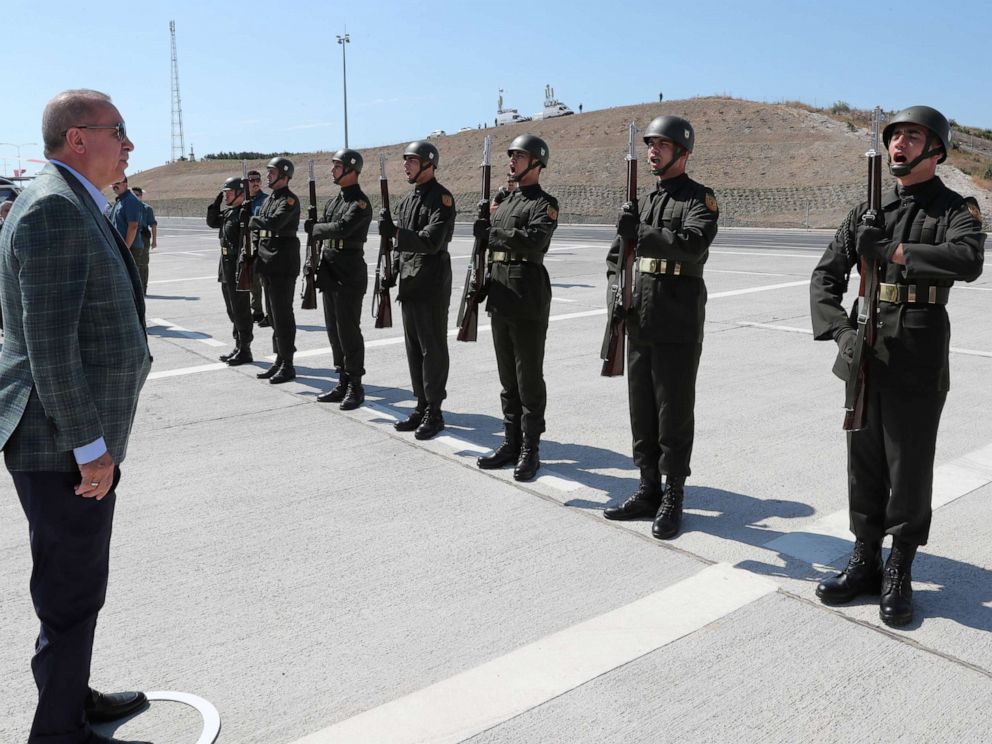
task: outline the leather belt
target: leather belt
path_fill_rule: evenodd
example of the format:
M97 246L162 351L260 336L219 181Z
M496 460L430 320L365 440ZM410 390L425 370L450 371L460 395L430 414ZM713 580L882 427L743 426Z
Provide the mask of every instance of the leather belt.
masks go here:
M667 259L658 259L654 258L640 257L637 261L637 268L640 273L663 275L697 277L702 277L703 273L703 267L698 264L689 264Z
M257 233L260 238L269 238L288 237L292 237L296 235L295 231L294 233L281 233L268 230L258 230Z
M543 261L534 259L534 257L526 254L521 254L510 251L492 251L492 261L498 263L525 262L538 264L542 264Z
M950 287L921 284L893 284L881 283L879 291L879 300L895 304L926 304L945 305L949 298Z

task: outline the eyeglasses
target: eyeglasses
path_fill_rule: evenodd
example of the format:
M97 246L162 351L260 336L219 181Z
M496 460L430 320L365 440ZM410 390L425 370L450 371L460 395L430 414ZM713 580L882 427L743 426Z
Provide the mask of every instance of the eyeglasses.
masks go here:
M249 177L248 180L250 182L260 182L260 177Z
M122 142L127 138L126 128L124 122L120 122L115 125L100 126L92 125L84 125L73 127L79 129L98 129L115 130L117 139ZM62 133L62 136L66 136L68 129Z

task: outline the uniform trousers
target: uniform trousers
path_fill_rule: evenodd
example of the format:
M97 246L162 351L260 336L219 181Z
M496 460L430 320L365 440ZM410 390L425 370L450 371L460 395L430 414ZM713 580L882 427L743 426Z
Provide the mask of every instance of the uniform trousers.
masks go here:
M232 332L237 348L250 348L253 338L253 324L250 305L250 293L237 291L236 261L224 259L223 264L223 280L221 284L222 291L228 316L232 324Z
M137 266L144 294L147 294L147 290L149 275L150 251L149 245L146 243L142 248L130 248L131 254Z
M627 367L629 406L633 443L633 461L640 469L642 478L652 483L660 483L660 475L666 475L671 479L686 479L690 474L690 460L694 439L694 412L696 380L702 344L641 342L638 324L628 322Z
M80 472L11 472L13 482L28 523L33 566L29 589L40 624L31 670L40 693L28 744L80 744L88 740L91 731L84 715L84 703L88 694L91 659L97 616L105 601L109 569L109 555L119 469L115 469L114 485L102 501L75 496L74 487L80 483Z
M867 542L880 542L887 533L915 546L927 544L932 512L931 504L935 447L939 422L947 392L908 393L901 390L885 389L880 386L869 386L867 402L867 427L847 435L850 528L857 538Z
M449 370L449 357L447 337L448 305L429 301L403 300L401 306L407 358L413 392L418 402L418 409L423 409L427 404L439 406L446 397L446 386Z
M333 363L336 370L344 373L353 378L360 378L364 373L364 361L365 353L364 340L360 325L364 292L360 292L341 287L321 291L326 330L332 350Z
M295 352L296 325L293 304L295 296L296 276L269 276L263 273L261 280L269 310L273 334L272 344L274 353L285 363L292 364Z
M545 415L547 394L543 368L548 321L547 315L537 318L508 318L495 311L491 316L491 325L499 377L502 386L501 403L505 426L509 429L519 431L525 436L538 437L546 430Z

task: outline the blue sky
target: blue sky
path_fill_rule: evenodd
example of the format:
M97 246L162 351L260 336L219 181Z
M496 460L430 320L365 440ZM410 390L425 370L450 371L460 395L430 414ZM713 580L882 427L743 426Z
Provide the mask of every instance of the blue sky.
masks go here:
M581 101L585 110L653 101L663 91L666 100L717 94L767 101L799 100L823 107L841 99L854 106L896 108L925 102L964 124L992 128L992 89L987 51L992 17L989 3L967 0L945 5L909 0L899 2L707 1L694 3L544 0L540 3L408 2L304 2L278 4L257 2L79 3L6 0L2 10L4 75L0 91L0 143L40 143L40 114L48 98L67 87L93 87L109 93L123 114L136 147L131 160L134 171L162 164L171 157L170 45L168 20L175 20L186 143L199 155L226 150L285 151L332 150L344 145L341 49L334 37L347 31L349 143L353 148L417 139L438 128L451 132L494 118L498 90L503 87L506 104L528 114L541 110L545 83L553 84L557 97L575 109ZM0 145L0 170L8 174L16 165L17 149ZM41 145L21 147L22 160L42 158Z

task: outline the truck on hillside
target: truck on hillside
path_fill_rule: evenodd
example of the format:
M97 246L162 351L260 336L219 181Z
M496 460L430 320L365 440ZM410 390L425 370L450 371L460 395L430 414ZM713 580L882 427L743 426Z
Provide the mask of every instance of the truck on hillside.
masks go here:
M495 123L498 126L522 122L530 121L531 117L524 116L518 113L518 110L513 108L504 108L503 93L503 89L499 89L498 106Z
M533 116L534 120L554 118L574 114L574 111L565 104L556 99L552 86L546 84L545 89L545 95L544 108L542 112Z

